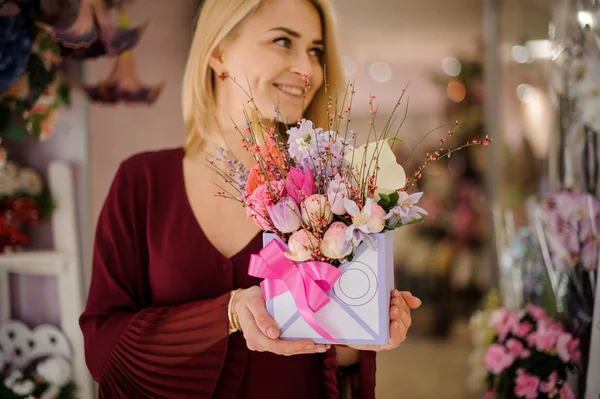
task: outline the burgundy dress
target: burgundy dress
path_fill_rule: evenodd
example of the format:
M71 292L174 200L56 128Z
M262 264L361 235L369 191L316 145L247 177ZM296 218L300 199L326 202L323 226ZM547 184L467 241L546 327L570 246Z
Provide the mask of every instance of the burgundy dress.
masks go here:
M248 351L242 333L228 334L227 307L231 290L257 285L259 280L246 274L250 255L262 250L260 234L229 260L215 248L203 233L193 213L186 194L183 176L183 148L136 154L122 163L117 172L100 215L97 227L93 257L93 272L87 305L79 321L85 340L86 359L91 374L99 384L100 399L126 399L149 398L193 399L214 398L300 399L339 398L340 371L337 366L334 347L325 354L285 356ZM360 370L357 375L360 387L356 396L362 399L374 398L375 372L375 352L361 352Z

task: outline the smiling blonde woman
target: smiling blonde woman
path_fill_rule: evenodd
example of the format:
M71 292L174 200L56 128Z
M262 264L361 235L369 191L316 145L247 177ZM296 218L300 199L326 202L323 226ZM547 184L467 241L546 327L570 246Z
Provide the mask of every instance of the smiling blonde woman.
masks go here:
M332 94L342 89L344 84L332 10L327 0L206 0L199 16L184 78L183 115L189 139L183 148L146 152L132 156L120 165L99 218L95 240L92 280L86 310L79 320L85 340L87 365L98 384L100 399L172 398L179 399L225 398L264 399L374 398L375 352L398 347L411 325L410 310L419 306L419 301L409 293L394 292L391 309L390 344L380 347L356 347L317 345L310 341L281 341L277 326L267 313L258 280L247 273L250 255L262 249L261 233L238 203L213 196L218 177L206 163L206 156L229 143L240 143L233 125L242 126L245 120L244 110L250 92L260 114L270 121L277 104L277 117L272 123L294 123L303 115L324 127L326 114L323 65L327 67L327 78ZM253 158L237 145L231 145L232 154L251 168ZM306 80L311 87L305 92Z

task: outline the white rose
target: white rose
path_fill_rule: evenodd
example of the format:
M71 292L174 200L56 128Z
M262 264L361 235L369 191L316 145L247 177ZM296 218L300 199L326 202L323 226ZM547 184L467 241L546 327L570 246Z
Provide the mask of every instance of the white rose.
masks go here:
M33 169L28 167L20 168L19 175L20 189L27 194L35 196L40 194L43 188L43 184L42 179L40 175L37 171Z
M50 357L42 362L37 366L36 371L44 380L53 385L56 385L62 387L71 381L72 375L72 368L70 363L61 357Z
M18 167L12 162L8 161L0 170L0 195L13 195L18 191L20 187L20 183L18 177Z
M34 390L35 389L35 385L33 381L29 380L24 380L24 381L14 384L12 387L13 392L19 395L23 396L31 394Z

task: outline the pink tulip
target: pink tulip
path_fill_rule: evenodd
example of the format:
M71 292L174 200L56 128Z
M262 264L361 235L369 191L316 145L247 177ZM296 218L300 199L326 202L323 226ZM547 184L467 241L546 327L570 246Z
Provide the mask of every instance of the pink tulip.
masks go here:
M514 359L505 349L502 345L496 344L492 344L488 350L485 357L485 364L487 369L494 375L498 375L507 368L513 363Z
M289 172L286 178L285 185L287 193L297 204L301 204L304 198L313 194L316 192L316 187L314 177L311 170L307 167L305 171L301 169L292 167Z
M256 188L246 201L246 213L247 217L251 217L258 227L265 231L269 231L272 229L272 225L269 219L267 210L269 206L275 205L268 188L266 184L262 184ZM271 191L277 199L283 193L283 183L281 182L275 181L270 183Z
M517 376L516 381L516 385L514 389L514 392L517 397L523 397L527 399L536 399L538 396L538 390L540 383L540 378L536 376L524 373Z
M301 206L302 210L302 218L305 224L309 226L313 229L319 226L323 223L327 226L332 222L333 216L330 205L325 196L318 194L312 194L303 201Z
M333 222L325 233L320 246L321 252L326 257L333 259L342 259L349 255L352 251L352 247L351 243L345 240L347 225L341 222Z
M276 205L267 207L267 211L275 228L282 233L291 233L296 231L300 228L301 224L300 211L295 201L287 195L281 199Z
M347 212L344 205L344 198L348 198L348 190L347 185L340 180L339 175L336 175L336 178L329 183L327 190L327 196L328 200L331 205L332 212L336 215L344 216Z
M292 234L287 245L291 251L285 254L286 257L297 262L302 262L310 260L314 251L318 246L318 240L311 232L301 229Z

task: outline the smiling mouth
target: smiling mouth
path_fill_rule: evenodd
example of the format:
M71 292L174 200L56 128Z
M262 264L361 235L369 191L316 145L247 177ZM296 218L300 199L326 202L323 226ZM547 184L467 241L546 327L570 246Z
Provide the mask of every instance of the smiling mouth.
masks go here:
M290 95L297 98L303 98L304 94L304 90L296 86L290 86L286 85L274 84L275 87L280 91L288 95Z

